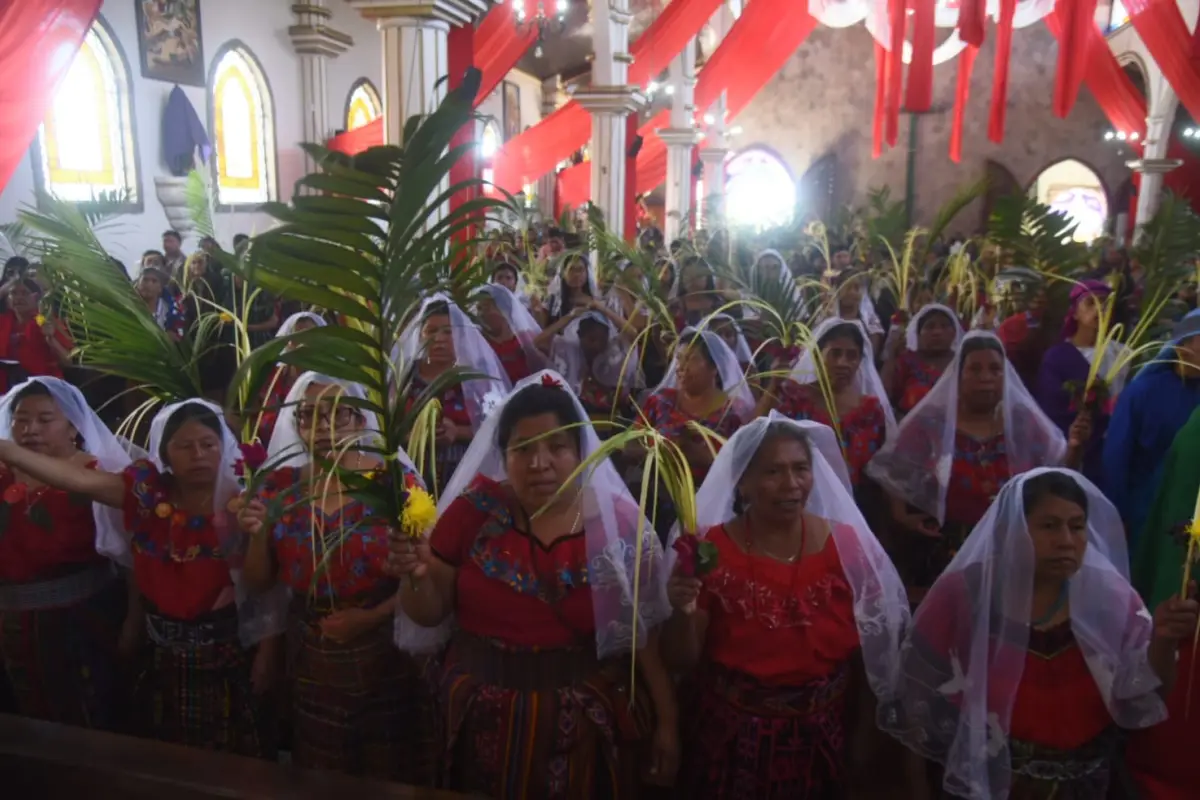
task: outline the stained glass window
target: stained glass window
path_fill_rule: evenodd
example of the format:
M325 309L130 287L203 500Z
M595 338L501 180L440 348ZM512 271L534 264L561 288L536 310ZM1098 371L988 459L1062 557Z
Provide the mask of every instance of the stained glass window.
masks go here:
M788 168L777 156L762 147L750 147L732 156L726 163L726 213L730 223L759 229L786 224L791 221L796 204L796 186Z
M227 48L216 62L210 81L215 159L217 202L226 206L262 203L275 198L275 152L272 101L262 71L249 51L238 45Z
M352 89L347 103L346 122L346 129L351 130L364 126L382 115L382 107L378 94L372 84L367 79L360 79Z
M1106 191L1098 175L1087 165L1075 159L1064 159L1049 166L1040 173L1030 188L1031 195L1054 210L1062 213L1077 224L1073 237L1075 241L1089 243L1105 232L1108 219L1108 200Z
M39 130L36 163L40 188L62 199L80 202L103 200L122 204L138 201L137 161L131 124L130 85L128 70L111 34L99 21L86 34L81 47L60 85Z

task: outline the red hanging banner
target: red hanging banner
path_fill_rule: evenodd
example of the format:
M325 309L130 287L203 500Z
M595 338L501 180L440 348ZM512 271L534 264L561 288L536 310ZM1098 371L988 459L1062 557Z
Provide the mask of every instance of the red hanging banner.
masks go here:
M876 40L874 46L875 71L876 83L874 103L872 137L872 158L879 158L883 151L884 127L884 120L887 98L887 60L888 54L886 48Z
M449 74L448 85L452 91L461 85L466 72L473 65L475 29L474 25L468 24L455 27L449 31L447 57ZM470 148L467 155L461 158L451 166L449 180L451 187L478 177L477 148ZM451 141L451 149L470 143L474 138L474 119L460 128ZM452 194L449 205L452 211L460 207L478 194L476 189L463 189ZM470 238L470 231L463 231L461 237L464 242Z
M969 44L959 56L954 105L949 146L949 157L955 163L959 163L961 159L964 117L969 95L970 82L974 65L979 49Z
M1178 96L1180 102L1193 118L1200 120L1200 64L1192 61L1191 56L1194 38L1191 34L1179 8L1173 0L1129 0L1126 5L1132 23L1142 41L1172 88ZM1066 22L1060 15L1064 36Z
M638 116L635 112L626 117L626 155L624 167L625 171L625 185L623 209L623 227L625 239L630 242L635 241L637 236L637 213L636 192L638 166L635 145L638 135Z
M0 85L0 192L4 188L26 153L50 107L57 88L71 66L85 36L98 14L102 0L23 0L0 4L0 73L5 79Z
M1066 118L1074 104L1083 81L1091 39L1088 35L1088 31L1095 28L1095 12L1096 0L1056 0L1055 11L1062 25L1062 34L1059 43L1053 102L1054 113L1061 118Z
M927 112L932 104L933 74L933 53L935 45L935 0L909 0L909 8L913 10L912 20L913 24L912 57L908 71L905 101L905 107L910 112Z
M1003 140L1006 112L1008 82L1014 19L1017 0L1000 0L1000 17L997 23L996 47L994 65L993 87L989 117L989 140L1000 144Z
M898 140L899 122L903 73L903 51L906 34L906 0L887 0L890 36L887 62L885 117L885 139L889 147L894 147Z

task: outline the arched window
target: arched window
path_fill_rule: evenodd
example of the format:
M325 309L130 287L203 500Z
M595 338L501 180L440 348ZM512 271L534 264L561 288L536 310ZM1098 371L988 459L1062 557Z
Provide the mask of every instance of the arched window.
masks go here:
M58 89L38 133L34 164L38 188L61 199L86 203L102 201L106 207L131 208L140 204L129 70L114 37L102 21L97 20L84 37L82 45Z
M245 46L235 42L225 46L216 57L208 83L211 94L210 108L215 154L214 160L217 203L222 206L251 205L273 200L277 193L275 175L275 139L272 98L264 75L257 61Z
M351 130L364 126L382 115L382 107L379 96L371 82L364 78L355 83L348 98L346 109L346 130Z
M797 201L796 185L788 168L779 157L766 148L755 146L740 151L726 162L726 213L731 223L762 229L791 222Z
M1098 175L1090 167L1075 159L1064 159L1049 166L1038 175L1029 191L1039 202L1063 213L1077 223L1073 239L1078 242L1089 243L1105 232L1108 215L1108 195Z

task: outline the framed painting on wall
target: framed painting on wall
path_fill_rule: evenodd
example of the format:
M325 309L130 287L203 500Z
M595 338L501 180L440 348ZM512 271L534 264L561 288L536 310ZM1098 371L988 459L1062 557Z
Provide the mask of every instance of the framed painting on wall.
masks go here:
M504 81L502 102L504 139L506 142L517 136L522 131L520 100L520 87L510 81Z
M135 0L137 16L141 73L144 78L195 86L204 86L206 75L203 52L199 5L199 0Z

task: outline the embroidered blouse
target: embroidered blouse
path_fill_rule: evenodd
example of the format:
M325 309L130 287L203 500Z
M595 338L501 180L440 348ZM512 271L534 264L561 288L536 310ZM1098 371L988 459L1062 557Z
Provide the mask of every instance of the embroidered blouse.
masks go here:
M746 553L721 525L710 530L706 536L718 549L718 566L704 577L698 607L710 614L705 646L705 656L721 666L747 674L766 684L794 687L832 674L860 647L853 607L853 595L845 578L832 533L820 552L807 555L790 564Z
M691 437L699 438L700 434L691 429L690 423L694 422L727 439L741 426L742 421L728 402L705 417L696 417L683 410L679 403L678 390L671 388L664 388L653 393L642 403L642 412L646 421L639 420L637 424L647 424L669 439L676 440ZM694 479L701 482L709 467L693 465Z
M945 367L940 368L923 360L916 352L905 349L896 357L893 378L894 384L899 390L895 405L898 415L904 415L913 409L928 393L944 372Z
M0 465L0 583L28 583L58 577L82 566L105 561L95 550L95 527L92 502L86 497L45 486L33 488L19 481L7 467ZM94 470L97 463L93 461L86 466Z
M192 515L173 507L169 501L172 475L161 473L150 461L138 460L123 471L126 490L124 513L126 529L130 533L134 564L134 576L141 594L163 615L180 620L191 620L216 610L223 594L233 586L225 545L236 540L232 517L223 511L212 514Z
M516 501L505 486L481 476L443 512L431 536L431 548L440 559L457 568L456 591L456 613L459 627L471 634L495 639L507 645L522 648L561 648L594 644L594 622L585 537L582 531L571 532L546 546L522 528L513 513Z
M778 398L777 409L780 414L796 420L810 420L827 425L838 433L852 484L857 486L867 464L884 444L887 432L885 411L879 399L873 395L865 394L861 396L858 405L839 419L837 426L819 398L820 394L810 386L806 386L790 380L784 380L777 387Z

